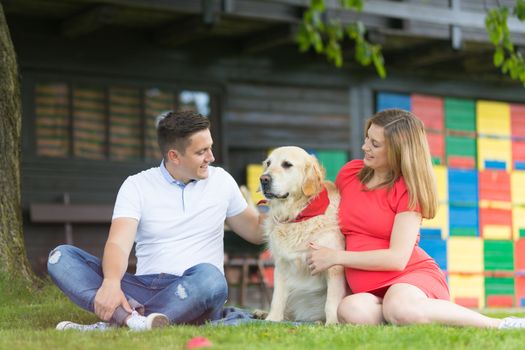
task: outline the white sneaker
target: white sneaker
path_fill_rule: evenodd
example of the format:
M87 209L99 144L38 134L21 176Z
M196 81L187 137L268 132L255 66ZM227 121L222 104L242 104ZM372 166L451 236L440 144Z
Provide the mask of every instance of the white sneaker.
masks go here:
M60 331L67 330L90 331L105 331L113 328L115 327L110 324L105 322L99 322L92 324L85 325L76 323L69 321L63 321L59 323L58 323L55 329Z
M155 328L161 328L169 325L169 320L167 316L163 314L159 313L153 313L146 316L139 315L137 311L133 311L130 317L126 322L127 326L134 331L142 331L149 330Z
M499 325L499 329L512 329L525 328L525 318L509 317L507 317L503 319L501 324Z

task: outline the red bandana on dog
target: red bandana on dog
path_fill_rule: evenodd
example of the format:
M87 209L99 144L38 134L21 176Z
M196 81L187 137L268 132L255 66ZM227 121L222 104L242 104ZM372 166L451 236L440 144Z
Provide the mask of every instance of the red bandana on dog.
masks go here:
M323 187L323 189L308 205L302 212L300 212L298 216L290 222L299 222L307 220L312 218L316 216L324 214L330 202L329 199L327 189Z
M293 220L287 222L298 222L305 221L314 217L325 213L330 201L329 202L328 192L326 188L322 188L324 189L308 204L306 208L301 211L297 217ZM268 201L265 199L261 199L256 205L267 205Z

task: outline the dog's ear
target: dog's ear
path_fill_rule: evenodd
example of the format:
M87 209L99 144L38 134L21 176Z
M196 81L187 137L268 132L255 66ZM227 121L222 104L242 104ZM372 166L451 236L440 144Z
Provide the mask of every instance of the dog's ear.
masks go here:
M304 180L302 186L302 191L305 196L309 197L320 192L322 190L324 175L324 170L319 164L315 156L311 156L305 167L305 173Z

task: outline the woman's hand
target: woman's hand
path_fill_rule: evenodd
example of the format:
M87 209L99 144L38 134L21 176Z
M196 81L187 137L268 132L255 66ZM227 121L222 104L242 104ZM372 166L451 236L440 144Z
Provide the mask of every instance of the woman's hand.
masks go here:
M324 271L330 268L331 266L336 265L336 256L337 252L336 250L320 246L313 242L310 242L309 245L310 250L307 256L306 261L312 275L315 275Z

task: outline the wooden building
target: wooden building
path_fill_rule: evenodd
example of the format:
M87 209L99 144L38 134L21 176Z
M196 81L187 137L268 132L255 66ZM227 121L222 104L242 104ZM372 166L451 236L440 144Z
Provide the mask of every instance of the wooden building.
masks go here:
M347 22L359 18L368 26L370 40L383 44L388 78L382 81L371 68L364 68L353 63L351 48L345 52L346 61L342 69L335 68L315 53L300 53L293 38L308 0L2 0L18 58L22 81L23 119L22 195L26 241L30 259L37 270L52 247L64 242L64 225L33 223L28 212L31 203L60 202L66 193L72 203L93 203L112 205L121 182L129 175L160 163L155 141L155 117L165 109L194 108L209 116L212 121L217 163L229 170L239 183L246 183L247 164L262 162L269 148L284 145L297 145L322 154L344 154L346 158L360 157L363 121L375 111L380 93L416 94L467 99L525 103L525 91L521 84L502 76L492 63L493 48L488 42L484 28L485 9L482 0L408 0L402 1L368 0L361 14L335 11L336 1L329 1L329 15ZM109 227L104 224L73 225L73 243L99 256ZM525 46L525 24L514 19L509 22L515 43ZM498 1L508 5L514 1Z

